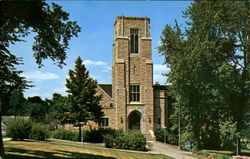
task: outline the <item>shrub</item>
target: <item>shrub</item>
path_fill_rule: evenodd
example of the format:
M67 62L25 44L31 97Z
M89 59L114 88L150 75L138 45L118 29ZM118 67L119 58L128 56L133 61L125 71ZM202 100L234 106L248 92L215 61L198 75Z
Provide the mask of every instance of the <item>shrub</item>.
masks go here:
M53 138L65 140L78 141L78 139L79 133L75 131L66 130L62 128L61 128L59 129L58 129L53 132L52 133L51 137Z
M167 130L162 128L159 126L158 126L154 129L155 137L156 135L156 140L159 141L164 142L164 134L165 132L165 140L166 140L165 142L171 144L177 145L178 144L178 140L177 135L171 132L167 131Z
M23 140L29 138L29 136L31 132L32 126L32 122L28 120L23 120L20 119L16 120L11 120L6 123L7 128L6 132L6 136L13 138L11 139L16 141L20 140L22 141Z
M219 132L220 130L220 138L222 142L221 146L225 149L228 150L233 150L236 146L236 141L239 136L239 133L237 133L237 129L236 127L237 123L236 122L234 123L230 121L228 122L226 122L219 125L220 127Z
M155 136L157 141L165 142L164 141L164 129L159 126L155 126L157 127L154 129Z
M97 129L94 129L89 131L85 131L84 134L84 141L88 142L99 143L103 143L104 137L104 136L108 134L113 135L117 132L117 130L109 128L101 128Z
M113 148L114 147L115 139L114 141L115 137L112 135L107 134L107 135L104 136L104 141L106 149L107 148Z
M112 134L108 134L104 136L105 147L109 148L126 149L131 150L146 151L146 140L144 136L139 132L134 131L130 131L126 133L120 133L122 132L115 133L111 135Z
M36 140L38 140L45 141L47 137L47 133L45 128L46 127L38 123L36 123L32 125L32 128L30 133L29 138Z

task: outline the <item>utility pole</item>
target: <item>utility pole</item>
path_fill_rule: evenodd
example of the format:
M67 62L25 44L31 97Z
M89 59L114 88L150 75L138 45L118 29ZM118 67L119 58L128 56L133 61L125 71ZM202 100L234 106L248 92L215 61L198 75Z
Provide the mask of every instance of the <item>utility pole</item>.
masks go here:
M83 128L84 122L80 122L81 128L80 127L81 131L81 135L80 133L81 137L81 146L83 146L83 136L84 126Z
M178 138L178 146L180 150L181 148L181 143L180 145L181 135L181 116L180 118L181 108L180 99L178 96L177 98L179 106L178 120L179 126L178 135L179 133Z

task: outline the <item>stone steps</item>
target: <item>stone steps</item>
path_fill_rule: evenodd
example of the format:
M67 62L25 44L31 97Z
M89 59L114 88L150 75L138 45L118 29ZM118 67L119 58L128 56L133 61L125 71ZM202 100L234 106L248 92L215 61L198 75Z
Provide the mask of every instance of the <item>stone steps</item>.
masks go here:
M147 141L156 141L155 138L156 137L154 137L150 134L143 134Z

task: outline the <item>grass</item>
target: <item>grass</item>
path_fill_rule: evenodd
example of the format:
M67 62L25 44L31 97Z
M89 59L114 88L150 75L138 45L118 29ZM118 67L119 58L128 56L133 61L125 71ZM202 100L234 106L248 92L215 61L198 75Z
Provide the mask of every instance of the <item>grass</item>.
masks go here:
M217 156L216 159L218 158L222 159L220 158L226 158L226 157L230 158L228 157L235 155L235 152L234 151L218 150L201 150L200 153L204 155L203 153L210 154L210 156L213 155ZM250 156L250 150L246 149L242 149L241 154L241 156ZM195 156L194 156L196 158L200 158Z
M224 155L228 156L235 155L235 152L233 151L227 151L223 150L225 151L221 150L203 150L203 151L211 153ZM241 150L241 155L250 156L250 150L244 149Z
M6 158L17 159L38 159L42 158L55 159L93 159L146 159L173 159L173 158L163 155L145 153L133 152L122 151L110 149L104 149L103 145L97 144L87 144L81 145L80 143L76 143L65 141L51 140L50 142L46 142L24 141L5 141Z

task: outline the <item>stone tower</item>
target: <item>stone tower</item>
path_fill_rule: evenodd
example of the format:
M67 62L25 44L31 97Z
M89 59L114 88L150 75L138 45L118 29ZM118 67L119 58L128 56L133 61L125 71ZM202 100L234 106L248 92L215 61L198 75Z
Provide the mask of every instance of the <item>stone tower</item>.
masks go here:
M115 128L125 130L132 129L136 129L140 130L144 134L148 134L153 130L154 124L154 106L152 70L152 50L150 34L150 19L146 17L136 17L118 16L114 24L114 35L113 52L112 75L112 96L114 100L114 104L116 108L115 117L116 123Z

